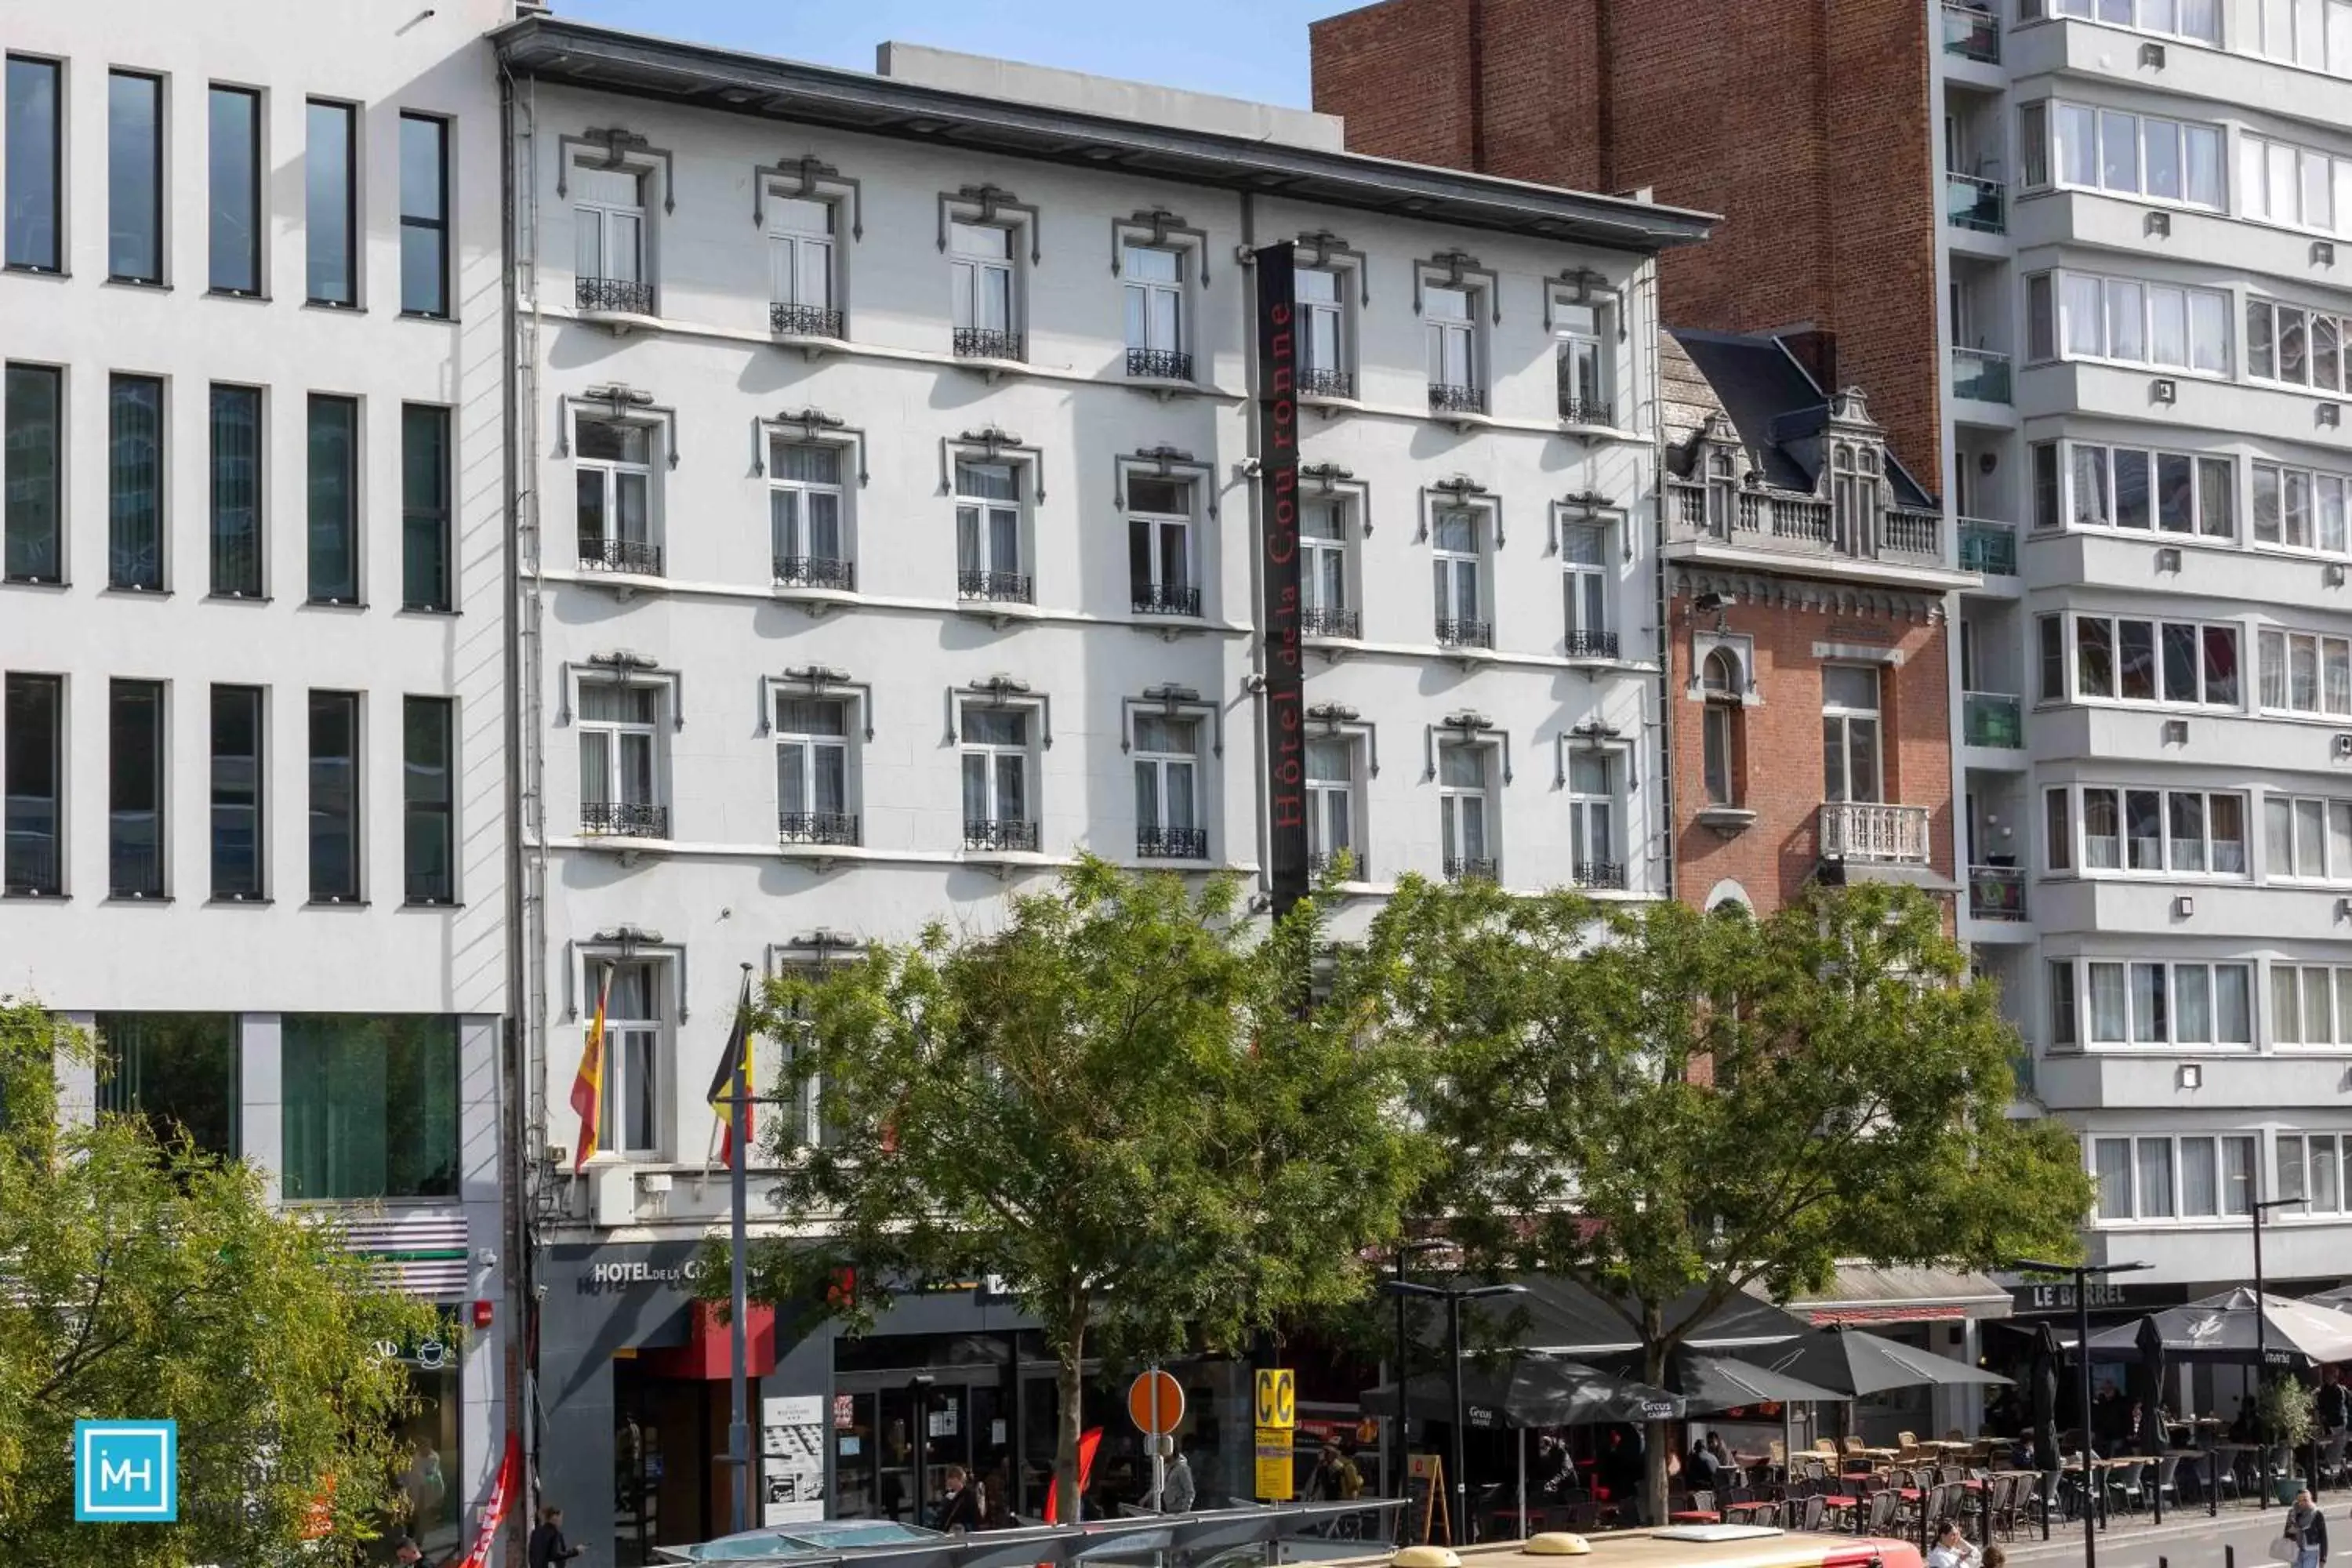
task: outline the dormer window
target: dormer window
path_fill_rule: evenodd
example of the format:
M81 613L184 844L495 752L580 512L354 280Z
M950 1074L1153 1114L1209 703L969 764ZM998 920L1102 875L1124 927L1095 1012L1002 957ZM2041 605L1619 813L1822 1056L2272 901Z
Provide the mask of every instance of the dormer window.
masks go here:
M1720 449L1709 449L1705 463L1706 521L1709 532L1720 539L1728 539L1732 533L1736 501L1735 465L1732 453Z
M1833 446L1832 493L1833 523L1838 549L1849 553L1864 553L1877 536L1877 519L1880 508L1880 457L1875 447L1841 441Z

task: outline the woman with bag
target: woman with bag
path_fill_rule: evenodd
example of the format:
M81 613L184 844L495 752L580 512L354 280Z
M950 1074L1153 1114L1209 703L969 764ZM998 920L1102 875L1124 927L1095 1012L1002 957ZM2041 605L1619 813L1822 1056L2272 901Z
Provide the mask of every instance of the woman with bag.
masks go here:
M2319 1512L2308 1489L2299 1491L2290 1510L2283 1536L2271 1549L2274 1559L2294 1568L2322 1568L2327 1554L2327 1535L2324 1518Z

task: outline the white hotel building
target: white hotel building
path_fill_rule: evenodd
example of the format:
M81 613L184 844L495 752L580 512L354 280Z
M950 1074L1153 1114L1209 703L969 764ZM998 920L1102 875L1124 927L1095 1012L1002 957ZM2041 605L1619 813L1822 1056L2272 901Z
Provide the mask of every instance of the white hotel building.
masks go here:
M1357 920L1406 871L1655 897L1662 889L1653 385L1654 253L1703 236L1705 218L1653 205L1349 156L1330 118L891 45L873 76L664 41L538 16L495 35L499 63L517 79L513 258L518 294L523 945L541 1267L542 1468L577 1539L638 1544L723 1521L719 1414L708 1322L685 1323L674 1275L726 1205L704 1100L740 983L949 919L985 924L1009 892L1043 886L1083 849L1138 869L1235 870L1265 886L1252 247L1295 241L1307 367L1302 444L1313 851L1354 856L1341 920ZM827 1464L835 1512L877 1511L878 1442L908 1376L989 1319L968 1296L863 1347L866 1371L836 1368L829 1337L757 1357L764 1393L869 1401ZM570 1092L600 976L614 970L604 1148L575 1179ZM986 1414L1004 1368L938 1373L973 1461L1007 1436ZM665 1433L664 1463L614 1519L614 1433L631 1420Z
M101 1037L110 1070L68 1082L69 1106L144 1110L261 1168L282 1200L348 1222L352 1243L467 1326L466 1349L407 1346L425 1404L411 1426L419 1531L436 1556L456 1545L464 1510L480 1496L505 1435L499 1063L508 995L507 584L498 83L480 36L508 14L500 0L351 0L328 7L120 0L101 6L13 5L0 19L0 156L5 157L0 353L5 362L5 558L0 558L0 752L6 837L0 868L0 992L39 999Z

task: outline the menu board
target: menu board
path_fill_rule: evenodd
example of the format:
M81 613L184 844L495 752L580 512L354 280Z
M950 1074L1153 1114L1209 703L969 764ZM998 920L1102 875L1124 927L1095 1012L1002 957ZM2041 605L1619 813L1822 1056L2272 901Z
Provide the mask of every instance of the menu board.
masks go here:
M779 1396L761 1400L762 1522L768 1526L824 1518L824 1402L821 1396Z

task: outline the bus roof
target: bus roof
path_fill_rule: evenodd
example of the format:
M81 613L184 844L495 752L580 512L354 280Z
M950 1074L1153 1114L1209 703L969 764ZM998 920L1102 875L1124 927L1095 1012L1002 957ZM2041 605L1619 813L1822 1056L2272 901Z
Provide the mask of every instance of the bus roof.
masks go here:
M1519 1541L1465 1547L1455 1552L1444 1548L1408 1548L1391 1555L1353 1560L1362 1568L1921 1568L1917 1547L1898 1540L1791 1531L1748 1526L1713 1525L1606 1532L1580 1536L1554 1533Z

